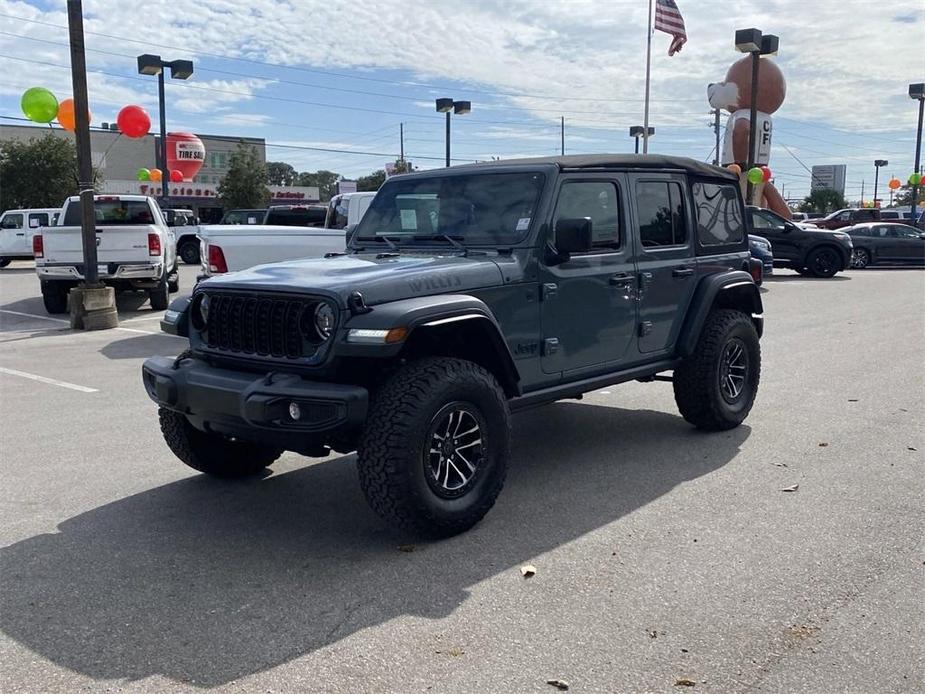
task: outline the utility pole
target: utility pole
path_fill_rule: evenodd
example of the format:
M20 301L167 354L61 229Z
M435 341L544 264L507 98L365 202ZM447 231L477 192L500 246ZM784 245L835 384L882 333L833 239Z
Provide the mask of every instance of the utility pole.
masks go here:
M565 141L564 120L564 116L560 116L560 126L561 148L561 155L564 156L565 154Z
M865 180L862 179L861 191L860 206L862 207L864 206L865 188Z
M403 121L400 125L400 161L404 164L404 149L403 126Z
M715 154L713 162L714 166L719 166L721 154L720 151L720 109L716 108L713 112L714 116L714 122L712 126L714 131L715 139Z
M92 165L82 6L81 0L67 0L68 23L73 93L75 109L75 129L81 214L81 235L83 255L83 283L71 291L69 298L71 322L71 327L89 330L112 328L118 325L114 288L104 286L99 282L95 211L94 206L94 182Z

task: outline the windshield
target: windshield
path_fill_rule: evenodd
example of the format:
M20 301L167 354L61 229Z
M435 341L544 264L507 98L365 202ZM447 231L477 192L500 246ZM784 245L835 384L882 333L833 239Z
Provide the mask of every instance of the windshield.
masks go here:
M545 180L541 172L455 175L439 177L412 177L387 182L373 200L357 229L357 238L368 240L387 235L397 241L410 240L414 237L447 235L469 244L508 245L520 241L529 233Z
M108 200L94 200L95 223L100 226L113 225L146 225L155 223L148 201L125 201L116 199ZM78 201L67 205L63 226L81 226L81 205Z

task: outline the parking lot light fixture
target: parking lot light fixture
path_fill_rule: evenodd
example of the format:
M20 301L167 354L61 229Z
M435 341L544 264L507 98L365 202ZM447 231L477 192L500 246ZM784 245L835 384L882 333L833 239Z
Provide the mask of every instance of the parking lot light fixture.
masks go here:
M437 98L435 102L437 112L444 113L446 117L445 136L445 145L446 149L445 162L446 167L449 167L451 163L450 159L451 155L450 141L451 129L451 114L464 115L471 112L471 101L455 101L450 98Z
M631 126L629 130L630 137L635 138L635 154L639 154L639 143L640 139L645 137L645 126ZM652 138L655 133L655 126L649 126L648 131L648 138Z
M874 206L877 207L878 205L878 199L877 194L879 175L879 168L886 166L889 162L886 160L879 159L874 161L875 171L875 177L873 194L873 198Z
M765 35L758 28L750 28L735 31L735 46L738 51L751 54L752 59L749 139L748 148L746 170L750 170L756 165L755 158L755 150L757 134L757 98L760 55L776 55L779 47L779 38L775 35ZM747 185L747 203L752 204L754 185L749 181Z
M909 85L908 92L911 98L919 101L916 147L914 166L915 173L921 173L921 151L923 128L923 114L925 114L925 83L917 83ZM911 205L911 212L913 224L916 219L916 213L918 190L919 186L912 186Z

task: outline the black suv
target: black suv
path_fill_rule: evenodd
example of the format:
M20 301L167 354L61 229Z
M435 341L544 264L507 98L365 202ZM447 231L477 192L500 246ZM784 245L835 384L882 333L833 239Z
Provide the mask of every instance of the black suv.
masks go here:
M816 277L829 278L850 266L852 255L852 241L850 236L842 231L834 231L801 227L769 210L749 205L748 210L749 232L763 237L770 241L773 248L775 267L781 266L790 267L800 273Z
M735 175L688 159L659 156L594 155L494 162L392 177L383 185L342 254L261 266L201 282L190 299L174 302L161 327L189 338L189 350L174 359L155 357L143 363L143 385L160 409L160 425L167 444L180 460L199 471L226 477L260 474L286 449L314 457L356 450L361 485L371 506L384 518L422 534L443 536L469 529L491 508L502 487L510 451L510 413L626 381L671 381L682 417L701 429L716 431L738 426L750 411L759 384L762 302L750 274L745 209Z

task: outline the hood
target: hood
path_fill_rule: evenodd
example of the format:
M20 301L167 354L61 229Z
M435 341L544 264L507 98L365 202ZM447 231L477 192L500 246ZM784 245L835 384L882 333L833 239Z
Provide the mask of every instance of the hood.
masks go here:
M346 298L355 290L361 291L367 306L407 298L438 294L463 292L503 284L502 274L497 263L488 255L469 256L428 254L408 254L380 257L376 254L354 255L297 260L261 265L245 270L214 277L201 283L202 288L218 288L306 293L316 292L339 297L342 305L346 305Z

